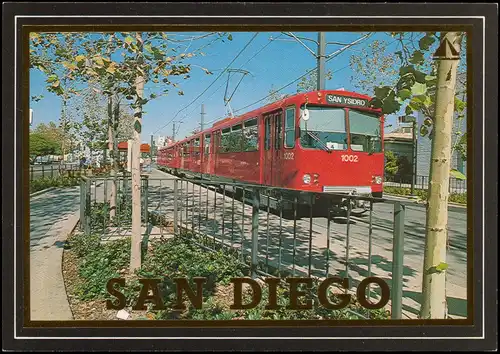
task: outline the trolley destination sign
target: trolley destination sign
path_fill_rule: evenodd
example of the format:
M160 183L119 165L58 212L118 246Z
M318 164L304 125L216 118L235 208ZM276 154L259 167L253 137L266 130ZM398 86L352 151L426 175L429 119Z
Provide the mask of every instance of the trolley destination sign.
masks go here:
M339 104L351 106L366 107L368 107L368 100L359 98L344 96L331 94L327 94L326 99L327 103L335 104Z

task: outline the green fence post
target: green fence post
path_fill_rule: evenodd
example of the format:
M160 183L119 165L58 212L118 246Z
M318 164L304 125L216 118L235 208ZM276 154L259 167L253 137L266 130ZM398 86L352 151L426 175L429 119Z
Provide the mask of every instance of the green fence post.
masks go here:
M143 176L143 194L142 192L143 200L143 208L144 218L146 226L148 225L148 176Z
M178 235L178 179L175 179L174 182L174 193L173 200L174 206L173 204L174 210L174 236L177 235ZM207 196L208 194L208 189L207 191ZM161 199L160 202L161 203L162 203Z
M252 229L251 262L252 262L251 269L251 275L254 280L257 276L258 256L258 228L259 220L260 198L260 194L258 188L254 188L253 198L252 221Z
M85 180L81 177L80 184L80 231L84 231L85 220L86 216L85 208L86 204L86 197L85 190L86 184Z
M392 281L391 317L393 319L402 319L402 300L403 278L403 271L404 265L403 261L404 255L404 230L405 210L405 206L398 202L394 204L394 217L393 250Z

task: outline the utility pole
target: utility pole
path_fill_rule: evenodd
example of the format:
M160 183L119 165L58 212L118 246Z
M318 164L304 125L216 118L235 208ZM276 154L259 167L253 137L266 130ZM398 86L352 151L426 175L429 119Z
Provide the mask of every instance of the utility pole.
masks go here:
M204 104L202 104L201 107L201 116L200 127L200 131L203 131L204 127L204 114L205 116Z
M326 78L325 73L325 53L326 49L325 32L318 32L318 41L317 64L317 90L325 90L325 82Z
M150 143L150 158L154 157L153 156L153 142L154 144L153 138L153 134L151 134Z
M173 125L172 138L172 142L175 142L175 134L176 130L175 125L176 122L174 120Z

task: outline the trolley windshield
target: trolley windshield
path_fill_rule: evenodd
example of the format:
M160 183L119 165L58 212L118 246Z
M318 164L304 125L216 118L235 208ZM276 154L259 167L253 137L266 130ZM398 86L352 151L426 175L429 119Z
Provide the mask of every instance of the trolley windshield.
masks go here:
M347 136L345 116L345 112L343 108L321 107L314 107L308 106L309 116L309 120L305 121L301 119L300 124L300 143L303 148L331 150L347 150Z
M309 116L308 121L300 119L300 143L303 148L314 149L322 149L327 151L338 150L347 150L348 146L348 132L350 135L350 147L353 151L368 152L368 153L381 152L382 146L381 141L380 120L378 115L351 109L350 108L348 117L349 121L349 133L346 127L346 110L342 108L312 106L308 106Z
M381 123L378 115L371 113L359 111L352 109L350 109L348 114L349 118L350 146L351 150L372 153L377 153L382 151L381 136Z

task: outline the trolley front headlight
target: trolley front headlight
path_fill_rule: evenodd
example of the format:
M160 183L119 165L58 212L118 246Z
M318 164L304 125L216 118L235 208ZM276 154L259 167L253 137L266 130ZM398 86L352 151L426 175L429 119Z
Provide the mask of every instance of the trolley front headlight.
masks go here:
M382 178L381 176L373 176L373 180L375 184L382 184L383 179Z
M308 174L304 174L303 177L303 182L306 184L310 184L311 182L311 176Z

